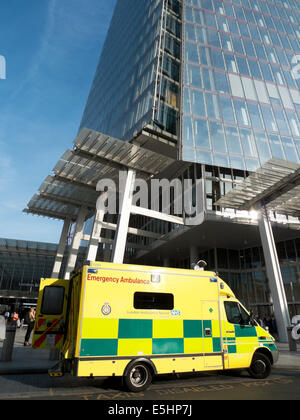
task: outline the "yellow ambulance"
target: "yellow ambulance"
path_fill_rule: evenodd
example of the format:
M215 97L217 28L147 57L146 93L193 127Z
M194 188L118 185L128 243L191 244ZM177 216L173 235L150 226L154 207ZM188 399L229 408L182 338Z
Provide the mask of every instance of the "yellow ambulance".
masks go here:
M278 361L278 352L273 337L258 325L251 315L236 298L231 289L214 272L95 262L85 266L77 272L73 274L70 281L42 279L40 288L33 342L33 347L39 349L60 349L61 357L59 365L48 373L53 376L60 376L67 372L77 377L95 377L122 376L128 389L134 392L143 391L148 387L154 375L173 373L179 373L236 369L247 369L252 377L259 379L265 378L270 374L271 366Z

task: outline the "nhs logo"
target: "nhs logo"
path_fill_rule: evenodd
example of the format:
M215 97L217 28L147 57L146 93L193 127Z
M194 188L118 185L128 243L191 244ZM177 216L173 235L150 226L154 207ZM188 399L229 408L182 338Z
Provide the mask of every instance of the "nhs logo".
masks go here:
M6 61L5 57L0 55L0 80L5 80L6 78Z

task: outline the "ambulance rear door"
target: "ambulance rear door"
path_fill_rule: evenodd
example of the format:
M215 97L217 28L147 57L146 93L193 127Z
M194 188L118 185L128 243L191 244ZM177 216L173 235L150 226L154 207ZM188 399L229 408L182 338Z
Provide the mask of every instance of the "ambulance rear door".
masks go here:
M61 349L63 344L66 330L67 315L69 288L70 290L70 280L42 279L40 285L39 296L36 315L36 319L33 336L32 347L36 349Z

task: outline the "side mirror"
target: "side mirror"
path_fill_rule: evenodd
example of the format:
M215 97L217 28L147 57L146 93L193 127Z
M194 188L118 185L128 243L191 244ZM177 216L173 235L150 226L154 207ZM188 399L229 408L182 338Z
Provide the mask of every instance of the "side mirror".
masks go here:
M243 326L247 325L247 321L244 320L241 314L240 317L239 325Z
M253 316L253 312L251 310L248 318L249 319L245 320L243 318L241 314L240 319L240 320L239 324L245 326L255 326L256 324L256 322Z
M256 321L255 321L253 312L251 309L249 319L249 323L251 326L255 326L256 325Z

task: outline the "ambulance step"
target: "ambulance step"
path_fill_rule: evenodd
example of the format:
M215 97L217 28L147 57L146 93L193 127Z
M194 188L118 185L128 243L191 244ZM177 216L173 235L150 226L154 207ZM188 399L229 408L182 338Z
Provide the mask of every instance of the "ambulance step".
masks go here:
M50 377L63 377L64 375L64 367L62 362L60 362L57 364L52 368L48 370L48 373Z

